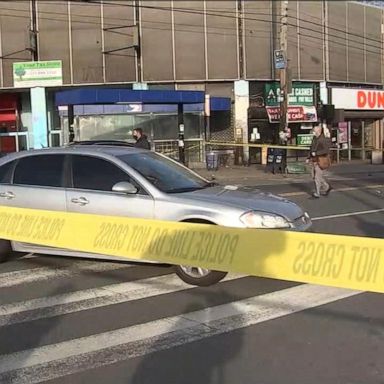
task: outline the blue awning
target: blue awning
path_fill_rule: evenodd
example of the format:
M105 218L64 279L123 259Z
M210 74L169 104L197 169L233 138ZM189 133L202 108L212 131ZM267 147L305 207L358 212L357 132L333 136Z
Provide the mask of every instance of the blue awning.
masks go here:
M205 100L205 93L202 91L185 91L163 90L135 90L115 88L81 88L56 92L55 97L55 106L82 105L94 105L126 103L159 104L185 104L189 105L200 104L204 104ZM210 105L212 111L226 111L231 109L231 99L223 97L210 97ZM201 109L199 105L197 109Z
M205 94L201 91L184 91L162 90L136 90L112 88L108 89L102 88L82 88L80 89L76 89L57 92L55 96L55 102L56 106L65 105L107 104L124 103L137 103L160 104L183 104L204 103Z
M211 97L210 100L210 107L211 111L227 111L231 110L231 100L230 98L222 97Z

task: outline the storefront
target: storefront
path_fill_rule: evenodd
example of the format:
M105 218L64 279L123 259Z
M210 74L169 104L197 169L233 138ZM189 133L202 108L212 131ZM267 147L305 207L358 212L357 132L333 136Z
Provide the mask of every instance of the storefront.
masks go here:
M138 103L130 103L132 104L116 105L103 104L95 105L74 105L73 141L98 140L122 140L130 142L134 142L132 135L133 129L141 128L153 145L153 149L174 158L178 157L178 110L177 105L161 104L157 105L145 105ZM204 124L203 103L195 106L186 106L183 112L185 145L187 160L194 162L202 161L203 156ZM63 127L61 131L63 135L62 142L54 141L51 146L65 144L70 141L70 131L68 127L68 109L61 106L59 112Z
M4 154L21 150L28 149L28 129L23 124L21 113L22 105L22 94L18 93L0 93L0 153Z
M346 159L370 159L373 151L377 150L382 151L384 138L383 131L384 105L384 91L372 89L342 88L333 87L330 90L331 103L338 109L344 110L344 122L340 122L336 126L338 133L339 154L341 160Z
M59 113L61 124L60 130L49 133L58 135L56 140L51 143L52 147L74 141L114 139L118 140L133 141L132 132L134 128L141 128L148 137L154 149L178 160L180 143L179 136L182 131L186 162L191 163L203 162L205 149L204 143L215 131L216 124L221 114L226 115L231 111L231 99L223 97L210 97L208 107L205 93L200 91L148 90L134 90L123 88L79 88L55 93L55 103ZM208 117L211 124L207 124ZM209 109L208 115L205 107ZM69 123L70 116L73 121Z
M250 143L261 144L280 144L279 130L280 114L280 86L278 82L254 83L250 87L250 106L248 116L249 137L248 139ZM303 140L309 135L314 124L318 122L318 116L316 106L317 102L316 83L294 82L289 98L289 105L287 113L288 120L289 134L287 144L292 145L303 145ZM261 162L261 154L259 149L253 149L250 154L251 162L257 163ZM294 156L300 156L296 150L294 154L288 154Z

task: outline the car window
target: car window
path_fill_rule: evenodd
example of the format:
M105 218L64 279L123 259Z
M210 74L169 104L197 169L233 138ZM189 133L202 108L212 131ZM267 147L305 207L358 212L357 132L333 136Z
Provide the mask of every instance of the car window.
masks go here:
M202 178L196 175L186 168L168 159L153 152L139 152L119 156L117 157L139 173L160 190L167 193L179 193L197 190L212 186L212 183L208 183Z
M14 167L15 162L16 161L12 161L0 166L0 184L11 184L13 165Z
M49 155L37 155L25 157L18 160L14 175L14 184L25 185L45 186L50 187L64 187L64 167L65 155L53 154Z
M109 161L91 156L86 156L76 155L72 157L72 165L73 187L77 189L84 189L102 191L112 191L112 188L116 183L124 181L133 183L137 187L139 187L131 178L127 173L117 166Z

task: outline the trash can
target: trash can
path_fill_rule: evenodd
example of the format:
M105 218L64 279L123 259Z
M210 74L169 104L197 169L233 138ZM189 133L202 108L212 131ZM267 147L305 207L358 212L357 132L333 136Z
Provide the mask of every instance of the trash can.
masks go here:
M383 152L379 150L373 150L372 153L371 163L374 164L383 164Z
M212 170L217 171L218 169L218 160L219 158L218 153L212 152L212 151L206 154L206 162L207 170Z
M266 171L269 171L275 174L277 170L278 172L285 173L287 160L287 152L285 149L271 148L269 147L267 151L267 164Z

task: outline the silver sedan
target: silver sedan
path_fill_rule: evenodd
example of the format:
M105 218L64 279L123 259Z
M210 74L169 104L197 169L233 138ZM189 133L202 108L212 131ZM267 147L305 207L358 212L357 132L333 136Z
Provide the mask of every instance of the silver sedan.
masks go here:
M154 152L129 147L102 145L75 145L70 147L54 148L11 154L0 159L0 205L25 208L116 216L120 216L217 225L242 228L269 228L302 231L308 230L311 226L311 221L308 215L296 204L285 199L249 187L223 186L206 180L177 162ZM0 261L4 261L12 251L106 259L110 257L30 244L0 240ZM215 271L185 266L175 266L176 272L186 283L203 286L213 284L219 281L225 276L224 272Z

